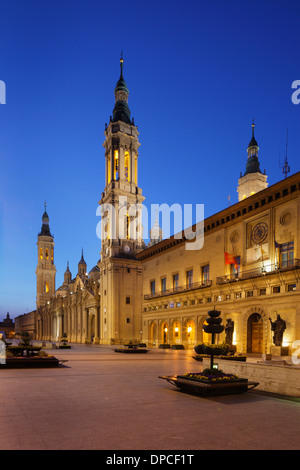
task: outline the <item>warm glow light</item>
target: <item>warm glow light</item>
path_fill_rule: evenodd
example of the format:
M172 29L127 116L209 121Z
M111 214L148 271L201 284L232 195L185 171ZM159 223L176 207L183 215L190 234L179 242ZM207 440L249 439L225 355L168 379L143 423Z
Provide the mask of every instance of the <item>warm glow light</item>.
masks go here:
M188 332L191 332L192 331L192 327L190 325L187 329Z
M175 327L175 332L178 332L179 330L179 328L177 327Z
M166 327L165 326L164 331L167 333L168 332L168 328Z

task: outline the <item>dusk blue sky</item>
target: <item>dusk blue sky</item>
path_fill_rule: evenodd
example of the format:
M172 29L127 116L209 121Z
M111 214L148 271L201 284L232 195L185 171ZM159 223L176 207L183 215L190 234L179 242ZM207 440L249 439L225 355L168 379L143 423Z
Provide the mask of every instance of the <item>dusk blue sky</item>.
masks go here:
M300 106L292 103L292 81L300 79L299 61L300 41L299 26L300 2L296 0L209 1L197 0L125 1L79 0L0 0L0 79L6 84L6 104L0 107L0 321L9 311L12 317L35 309L36 291L37 235L41 228L45 199L55 242L56 288L61 285L68 259L72 276L76 275L82 247L89 270L98 262L101 243L96 234L97 218L96 211L105 183L104 127L112 112L114 104L114 88L119 76L119 58L122 49L124 58L124 75L130 92L129 107L140 132L139 167L139 185L142 189L147 207L155 203L205 204L205 218L227 207L229 194L231 205L237 202L237 186L240 173L245 171L248 144L251 138L251 124L254 117L261 169L266 169L269 186L284 178L281 167L285 156L286 132L288 127L288 159L292 174L299 171L300 139Z

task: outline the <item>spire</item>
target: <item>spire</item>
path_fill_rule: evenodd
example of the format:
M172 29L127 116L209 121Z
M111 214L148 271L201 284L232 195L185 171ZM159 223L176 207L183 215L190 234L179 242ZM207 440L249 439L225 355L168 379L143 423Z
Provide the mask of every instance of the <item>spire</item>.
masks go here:
M163 239L163 235L161 227L159 226L158 213L157 208L156 211L156 215L155 220L153 226L150 231L150 240L149 244L150 246L159 242Z
M82 248L82 253L80 262L78 263L81 264L85 264L86 266L86 263L84 259L83 250Z
M252 127L252 138L250 142L249 141L248 150L250 147L254 147L254 146L258 147L257 141L256 140L254 136L254 131L255 125L254 120L253 118Z
M115 95L115 105L113 111L113 116L112 121L114 122L118 121L122 121L128 124L132 124L130 114L131 114L128 105L128 101L129 91L127 87L126 81L124 80L123 73L123 65L124 61L123 58L123 54L121 51L120 66L120 77L117 83L114 91Z
M119 91L123 91L129 95L129 91L127 87L126 81L124 80L123 73L123 67L124 61L123 57L123 53L121 50L120 67L120 77L116 85L115 90L115 94ZM127 97L128 99L128 96Z
M251 173L261 173L260 166L258 159L258 152L259 148L256 140L254 135L254 131L255 125L253 119L252 128L252 137L250 141L247 149L248 155L248 159L247 161L245 175Z
M49 223L49 217L47 213L47 209L46 202L45 200L44 207L45 207L44 212L42 218L42 225L41 232L37 235L42 236L48 236L52 237L50 230Z
M69 284L71 281L72 277L69 267L69 261L67 261L67 268L64 274L64 284Z

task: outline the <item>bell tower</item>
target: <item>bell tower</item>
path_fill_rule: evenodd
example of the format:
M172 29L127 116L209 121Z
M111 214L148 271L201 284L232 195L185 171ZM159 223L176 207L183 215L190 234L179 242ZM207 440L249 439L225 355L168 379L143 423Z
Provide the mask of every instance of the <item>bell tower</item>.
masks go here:
M241 175L238 181L238 189L237 187L239 201L240 201L264 189L268 186L266 174L261 172L258 157L258 152L259 148L256 140L254 136L254 131L255 125L253 121L252 126L252 137L247 149L248 155L246 167L246 170L243 176Z
M141 306L142 278L142 265L135 255L144 248L142 228L142 203L144 199L142 191L138 186L138 151L140 144L138 138L139 133L130 112L128 104L129 91L123 76L123 60L121 56L120 65L120 76L114 91L115 101L113 115L110 119L109 126L105 125L105 140L103 146L105 150L105 171L106 177L105 188L100 201L102 221L101 226L102 232L101 261L99 265L101 281L99 292L101 297L100 308L100 344L123 344L131 340L141 341L142 329Z
M115 98L115 104L109 124L105 126L105 140L103 145L105 149L105 167L106 181L105 188L99 203L102 207L102 248L101 252L102 258L124 254L132 255L143 248L141 206L144 199L142 191L138 186L138 151L140 144L138 140L139 132L132 119L128 104L129 91L123 76L123 57L120 61L120 77L114 90Z
M46 209L46 202L45 205L45 210L42 219L42 226L41 231L38 235L37 247L38 253L38 262L36 270L37 286L37 295L36 302L37 308L47 303L51 298L55 297L55 283L56 269L54 263L54 238L50 232L49 219Z

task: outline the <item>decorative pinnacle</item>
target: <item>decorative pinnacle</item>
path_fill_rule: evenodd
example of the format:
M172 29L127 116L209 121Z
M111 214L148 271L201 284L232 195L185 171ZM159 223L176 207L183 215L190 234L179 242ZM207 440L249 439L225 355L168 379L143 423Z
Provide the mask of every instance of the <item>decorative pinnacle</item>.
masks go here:
M124 63L123 55L123 51L121 51L120 66L121 72L121 76L123 76L123 61Z

